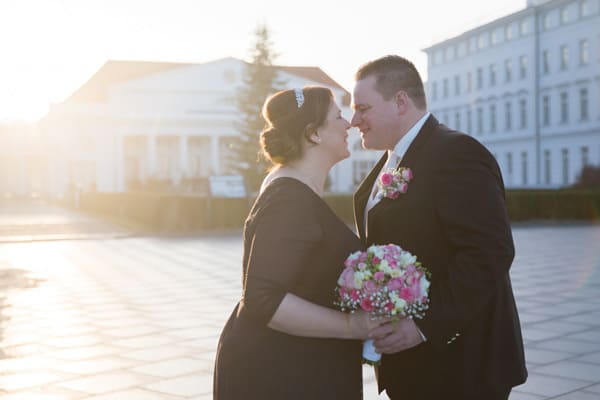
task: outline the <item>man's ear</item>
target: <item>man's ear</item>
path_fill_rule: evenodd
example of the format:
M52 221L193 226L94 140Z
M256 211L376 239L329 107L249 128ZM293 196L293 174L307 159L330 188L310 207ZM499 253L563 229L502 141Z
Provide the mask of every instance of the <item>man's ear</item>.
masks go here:
M394 98L399 114L405 114L408 109L411 102L411 100L406 92L402 90L401 90L396 93Z

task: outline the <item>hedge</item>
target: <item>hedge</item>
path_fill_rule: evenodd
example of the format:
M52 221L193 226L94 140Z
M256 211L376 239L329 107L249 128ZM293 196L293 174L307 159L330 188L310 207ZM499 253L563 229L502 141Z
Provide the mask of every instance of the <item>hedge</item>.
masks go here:
M241 228L250 209L254 199L228 199L224 198L210 199L204 196L199 196L143 192L129 192L125 193L86 193L81 196L80 209L96 214L136 223L148 229L158 231L187 231L236 228ZM598 221L600 216L600 190L511 190L506 193L506 203L511 221ZM351 195L326 195L325 200L346 223L353 224L353 208Z

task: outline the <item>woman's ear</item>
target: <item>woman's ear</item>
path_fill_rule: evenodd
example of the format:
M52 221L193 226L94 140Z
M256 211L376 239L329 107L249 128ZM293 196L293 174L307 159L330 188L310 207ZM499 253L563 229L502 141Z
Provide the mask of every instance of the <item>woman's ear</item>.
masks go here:
M319 144L321 141L321 139L317 131L316 131L310 135L309 140L311 142L315 144Z
M316 145L320 143L321 139L316 128L312 125L314 124L309 124L306 128L304 134L305 137L308 142Z

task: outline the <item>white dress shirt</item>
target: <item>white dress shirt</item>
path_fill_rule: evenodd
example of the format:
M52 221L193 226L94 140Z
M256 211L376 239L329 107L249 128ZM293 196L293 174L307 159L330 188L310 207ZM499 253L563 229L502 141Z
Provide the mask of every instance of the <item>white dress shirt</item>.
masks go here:
M373 187L365 208L364 219L365 232L367 232L367 218L369 210L379 202L381 198L377 194L378 188L377 183L382 173L390 168L396 168L401 161L410 146L425 123L427 119L431 114L427 111L424 116L416 122L404 136L400 140L396 145L393 150L388 150L388 159L379 173L377 178L374 183Z

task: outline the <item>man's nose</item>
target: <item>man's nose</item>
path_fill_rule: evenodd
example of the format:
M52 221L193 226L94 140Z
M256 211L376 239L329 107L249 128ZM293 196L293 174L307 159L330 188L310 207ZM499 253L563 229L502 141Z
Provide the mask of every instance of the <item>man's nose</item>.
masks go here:
M357 127L360 123L360 118L359 118L357 113L354 113L350 122L351 126L353 127Z

